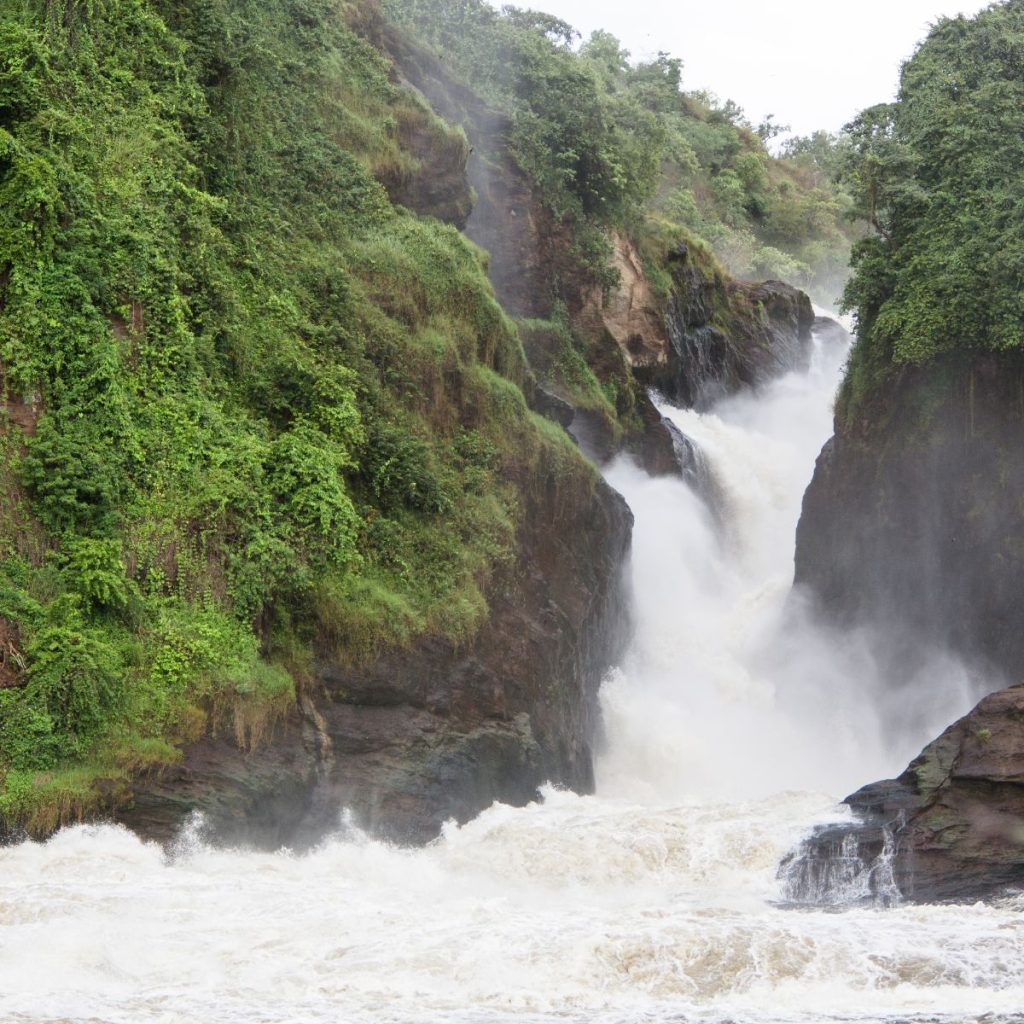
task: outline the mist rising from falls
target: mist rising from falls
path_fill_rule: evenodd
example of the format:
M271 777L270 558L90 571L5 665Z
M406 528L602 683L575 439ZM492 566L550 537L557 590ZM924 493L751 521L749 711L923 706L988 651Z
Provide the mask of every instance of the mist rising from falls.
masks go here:
M113 827L67 829L48 843L0 849L0 1021L124 1024L651 1024L813 1024L849 1022L1010 1022L1024 1002L1024 901L996 906L792 911L779 907L778 862L813 822L843 819L833 800L858 784L892 772L970 701L968 674L940 653L890 697L873 657L878 638L824 631L790 590L795 519L815 455L830 429L830 403L843 353L818 352L810 374L785 377L757 396L731 400L705 415L666 411L701 446L714 476L715 509L678 480L652 480L624 462L609 471L637 516L632 570L637 630L628 659L602 691L607 736L594 797L551 791L527 809L496 806L422 850L405 850L374 842L347 826L307 856L212 849L190 831L171 855ZM907 712L924 703L930 722ZM919 701L914 688L926 683L930 700ZM848 883L861 884L855 864Z
M921 747L990 688L943 651L928 651L902 679L889 678L884 667L884 638L865 631L839 632L817 622L803 595L791 593L794 536L803 492L822 444L831 432L831 399L838 383L845 350L816 345L810 373L791 373L758 393L725 400L709 413L661 409L704 452L713 477L713 508L679 480L650 478L624 460L611 469L607 478L626 497L636 517L632 577L637 628L624 670L607 683L602 697L609 745L598 769L599 793L662 800L685 796L749 799L790 789L819 790L840 797L868 781L897 774Z

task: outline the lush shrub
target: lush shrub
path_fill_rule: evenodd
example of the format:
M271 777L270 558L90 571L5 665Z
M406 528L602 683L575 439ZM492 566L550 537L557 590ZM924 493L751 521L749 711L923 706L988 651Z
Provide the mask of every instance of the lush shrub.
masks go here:
M923 363L944 352L959 349L1009 349L1023 345L1024 301L1019 284L1024 268L1024 247L1021 243L1019 198L1024 182L1024 5L1013 2L993 6L972 18L942 18L903 70L898 102L867 109L849 127L850 149L845 169L861 213L876 231L854 250L854 273L846 294L846 306L856 312L861 345L873 350L873 356L859 355L861 364Z

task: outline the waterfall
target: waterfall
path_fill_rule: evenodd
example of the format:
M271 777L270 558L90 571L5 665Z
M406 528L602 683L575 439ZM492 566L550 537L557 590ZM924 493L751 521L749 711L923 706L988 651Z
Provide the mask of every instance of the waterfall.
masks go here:
M835 804L851 787L899 769L938 725L955 717L972 699L966 673L938 651L905 686L929 685L928 714L917 720L886 692L868 636L821 629L800 595L790 593L794 528L817 450L830 433L830 405L844 352L822 343L808 372L789 374L756 394L727 399L704 414L662 409L700 452L711 484L648 477L623 460L607 472L637 514L632 576L636 629L629 655L601 692L607 741L597 763L597 794L585 797L550 789L528 808L494 807L423 849L400 849L361 835L339 809L339 831L305 856L209 847L198 822L169 852L110 825L66 829L49 841L0 849L0 1021L18 1023L178 1024L338 1024L782 1024L1017 1021L1024 1002L1024 899L986 907L900 906L890 866L896 833L880 834L874 846L840 845L823 863L780 862L816 824L841 830L851 813ZM830 901L832 908L791 904Z
M673 799L682 796L741 798L807 788L845 795L865 782L898 773L927 740L970 707L977 694L964 667L938 651L894 692L876 656L876 638L859 631L843 633L819 624L801 595L791 593L794 536L803 492L822 444L831 432L831 403L846 354L845 346L816 339L809 371L790 373L757 392L726 399L704 414L665 406L660 409L699 452L711 485L648 477L624 459L609 469L607 478L627 499L636 517L632 574L637 631L625 665L604 689L604 715L610 743L598 767L599 792Z
M902 897L895 877L894 864L899 826L898 822L895 826L884 825L873 830L852 832L843 828L825 827L816 844L804 843L781 864L779 874L784 899L795 904L840 907L863 903L884 907L899 905Z

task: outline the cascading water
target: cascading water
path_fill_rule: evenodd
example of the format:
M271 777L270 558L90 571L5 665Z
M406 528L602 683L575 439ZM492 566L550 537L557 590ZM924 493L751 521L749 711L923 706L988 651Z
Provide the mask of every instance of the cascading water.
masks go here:
M965 671L939 653L893 698L879 678L868 637L822 631L790 591L793 534L802 491L830 424L829 405L843 353L819 350L810 372L785 377L757 396L731 399L706 414L664 410L705 453L716 509L682 481L650 479L623 461L608 472L637 514L633 575L637 631L628 659L602 691L608 745L598 764L598 796L553 792L524 810L497 806L423 850L404 850L371 841L347 827L307 856L212 849L189 832L170 855L114 827L69 828L50 841L0 850L0 1020L7 1022L202 1022L208 1024L407 1022L590 1022L632 1024L657 1022L1010 1021L1024 1005L1024 902L968 907L853 907L841 913L787 907L776 866L813 822L845 820L834 799L864 781L891 773L976 696ZM845 863L831 868L854 896L871 885L859 852L850 850ZM927 718L910 716L915 684L928 687Z

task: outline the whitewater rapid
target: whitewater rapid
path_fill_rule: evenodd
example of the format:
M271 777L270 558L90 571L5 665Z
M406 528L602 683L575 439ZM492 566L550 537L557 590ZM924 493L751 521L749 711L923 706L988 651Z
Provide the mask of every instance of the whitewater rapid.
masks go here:
M527 809L496 806L422 850L401 849L369 840L339 816L339 833L305 856L216 849L203 842L197 822L169 852L110 826L69 828L47 842L0 849L0 1021L93 1024L513 1024L684 1024L818 1024L824 1022L1024 1021L1024 904L810 910L781 906L777 864L813 823L843 818L835 802L853 787L899 770L927 739L969 706L984 684L940 652L894 696L875 661L871 637L823 630L791 589L794 527L815 456L830 432L830 406L844 353L818 348L810 372L787 376L759 394L727 401L705 414L663 409L705 452L713 478L710 503L675 480L652 480L624 461L607 472L637 515L631 576L637 630L629 654L601 691L606 739L597 767L597 795L588 798L552 790Z

